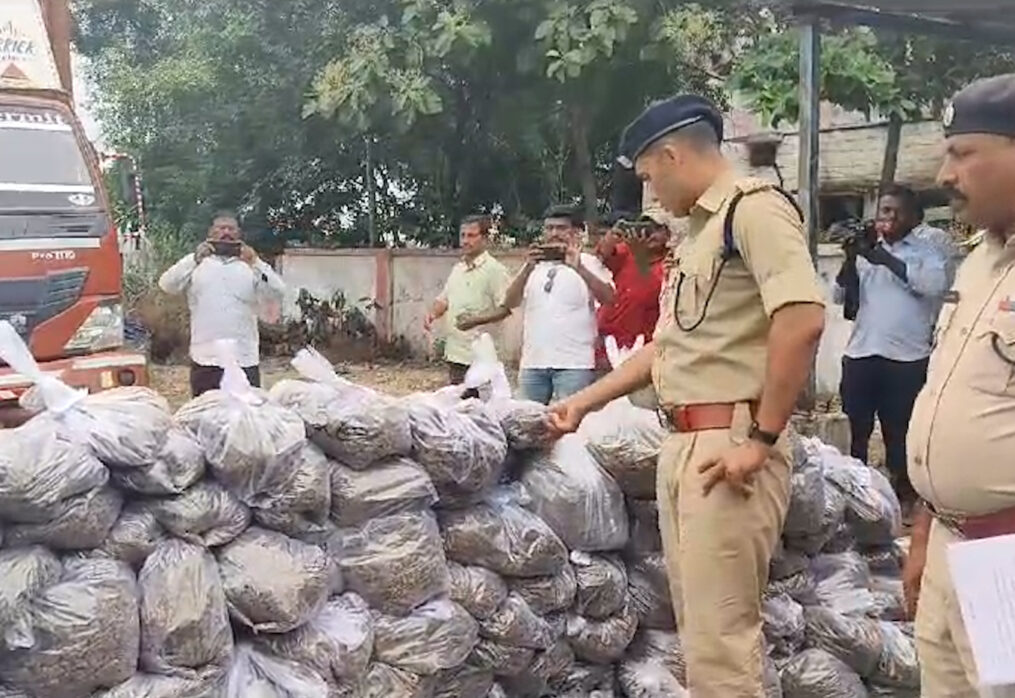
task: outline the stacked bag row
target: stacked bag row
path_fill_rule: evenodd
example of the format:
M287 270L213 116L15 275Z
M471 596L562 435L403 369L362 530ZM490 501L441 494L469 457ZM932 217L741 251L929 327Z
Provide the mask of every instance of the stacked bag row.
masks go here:
M763 605L765 632L774 659L780 670L786 698L864 698L868 696L914 697L920 694L919 672L912 624L906 622L901 575L905 543L900 538L902 508L885 474L843 454L817 439L803 438L795 446L791 501L781 546L772 563L769 586Z
M13 329L0 323L0 357L37 383L25 401L42 411L26 425L0 435L0 698L375 698L526 696L685 698L683 661L659 539L654 499L655 463L665 433L653 412L634 407L626 398L589 417L578 434L552 443L543 406L513 399L487 339L480 343L468 383L481 388L483 400L461 400L459 387L398 399L349 383L311 349L292 361L302 379L281 381L268 393L250 387L226 343L219 347L225 370L222 387L184 405L174 416L158 394L138 387L85 396L40 373ZM827 693L814 681L831 659L848 668L861 663L833 643L839 636L780 621L782 611L833 609L847 619L874 619L858 598L816 578L829 546L820 531L794 529L774 569L765 621L772 657L788 696L867 694ZM866 531L842 549L881 571L890 545L874 540L876 525L843 509L840 522ZM850 669L868 685L888 689L883 661L898 638L879 626L878 667ZM795 481L791 519L813 502L798 491L804 480ZM844 490L849 481L822 470L823 486ZM825 457L813 443L801 474ZM805 556L808 568L790 572L792 555ZM809 537L810 554L790 541ZM879 598L872 573L867 591Z

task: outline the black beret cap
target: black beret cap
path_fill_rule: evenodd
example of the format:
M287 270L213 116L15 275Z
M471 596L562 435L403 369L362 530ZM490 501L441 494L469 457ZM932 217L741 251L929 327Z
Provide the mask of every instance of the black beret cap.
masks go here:
M980 80L972 83L957 93L952 102L945 110L943 118L945 136L980 133L1015 137L1015 74L1006 74Z
M679 95L666 100L653 103L624 130L621 140L618 161L621 165L629 169L633 168L635 160L653 143L670 133L699 122L706 122L715 130L718 140L722 142L723 132L722 117L715 105L705 98L695 95Z

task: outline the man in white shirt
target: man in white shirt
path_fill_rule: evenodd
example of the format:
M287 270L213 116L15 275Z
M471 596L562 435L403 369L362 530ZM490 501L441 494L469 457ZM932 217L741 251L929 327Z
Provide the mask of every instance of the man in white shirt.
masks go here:
M186 294L190 312L191 332L190 356L191 360L190 383L193 397L219 387L224 372L215 345L218 340L229 339L235 341L235 356L253 386L260 386L259 355L258 307L260 300L279 300L284 292L284 282L249 246L242 242L242 233L235 215L221 212L213 219L207 240L198 245L197 249L169 268L159 280L160 289L171 295Z
M595 345L598 334L595 311L597 304L608 305L613 302L614 288L608 273L593 256L581 251L582 216L572 206L554 206L544 214L543 241L530 249L528 259L505 292L504 314L520 306L523 313L523 344L518 383L521 397L545 404L568 397L595 381Z

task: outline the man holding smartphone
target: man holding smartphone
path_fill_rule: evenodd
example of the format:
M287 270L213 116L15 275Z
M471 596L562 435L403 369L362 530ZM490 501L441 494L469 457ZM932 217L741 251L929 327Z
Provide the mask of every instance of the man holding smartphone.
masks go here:
M613 276L616 294L613 304L599 307L597 314L599 337L596 357L598 369L608 371L610 367L605 351L604 342L606 337L613 336L619 348L625 349L634 346L639 336L650 342L659 317L659 298L665 273L664 266L671 234L665 213L657 209L646 211L640 216L627 212L615 212L607 218L609 228L596 245L596 253Z
M199 244L194 253L187 255L167 270L159 280L159 286L166 294L177 295L186 293L191 321L190 372L191 393L195 397L219 387L223 372L215 347L217 340L228 339L235 341L236 357L252 385L260 387L259 354L258 305L261 300L279 300L284 292L284 282L269 265L259 258L256 252L242 241L242 233L235 214L219 213L214 217L206 240Z
M596 307L612 304L614 297L614 288L608 273L593 255L581 251L582 216L574 206L558 205L550 208L544 215L542 240L530 248L527 260L508 286L502 306L493 312L470 319L470 327L503 320L516 308L521 307L523 315L523 343L518 382L520 397L545 404L568 397L595 381L595 346L597 338Z

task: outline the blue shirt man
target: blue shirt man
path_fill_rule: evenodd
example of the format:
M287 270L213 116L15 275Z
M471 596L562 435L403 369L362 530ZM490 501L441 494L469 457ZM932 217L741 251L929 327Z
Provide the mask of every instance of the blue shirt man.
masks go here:
M846 259L837 281L836 300L841 302L851 278L859 290L859 304L853 329L843 360L841 396L851 429L851 454L866 463L875 417L879 420L885 445L885 465L904 504L911 504L915 497L907 476L906 435L915 399L926 379L927 360L931 352L933 329L945 294L954 277L956 255L942 232L922 225L923 211L913 190L898 185L888 188L880 200L876 228L878 239L874 244L860 240L846 247Z

